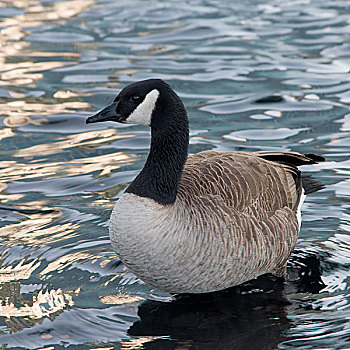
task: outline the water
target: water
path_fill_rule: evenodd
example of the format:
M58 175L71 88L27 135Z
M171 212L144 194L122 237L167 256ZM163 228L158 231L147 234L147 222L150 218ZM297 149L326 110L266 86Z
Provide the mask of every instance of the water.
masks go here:
M0 25L2 29L0 99L1 108L0 215L1 224L0 273L0 342L9 348L90 349L350 349L350 111L350 6L348 1L298 0L290 2L253 0L240 2L207 0L177 1L115 1L109 0L23 1L7 0L0 3ZM110 210L121 192L140 170L147 156L149 144L149 129L142 127L116 125L112 123L85 125L86 117L109 103L120 89L128 83L151 77L165 78L180 95L189 111L191 127L190 153L209 149L224 151L289 150L324 155L328 162L304 168L327 186L324 190L308 197L303 207L303 224L297 246L289 267L290 280L283 285L275 281L261 279L240 288L198 298L171 299L167 294L152 289L127 271L115 256L109 243L107 226Z

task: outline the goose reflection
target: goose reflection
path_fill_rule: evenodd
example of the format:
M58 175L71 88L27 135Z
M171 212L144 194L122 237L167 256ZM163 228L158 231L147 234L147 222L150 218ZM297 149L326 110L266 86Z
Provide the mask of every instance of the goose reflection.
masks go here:
M142 337L137 340L145 340L139 349L255 349L275 349L277 345L286 339L286 331L292 326L287 314L287 306L291 304L286 296L291 293L302 292L318 293L324 286L321 277L319 261L316 256L298 252L294 254L289 267L290 282L285 283L271 275L264 275L253 281L220 292L198 295L179 295L172 302L145 301L139 306L138 313L140 320L136 322L129 328L128 333L131 337Z

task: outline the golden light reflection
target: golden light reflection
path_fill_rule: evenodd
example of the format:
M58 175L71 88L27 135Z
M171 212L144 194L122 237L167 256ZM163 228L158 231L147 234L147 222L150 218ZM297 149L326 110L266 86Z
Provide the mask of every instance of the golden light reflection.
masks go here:
M43 77L41 71L45 71L73 64L73 61L57 62L48 61L46 62L34 62L33 60L23 61L23 59L27 56L23 49L24 46L29 46L29 43L14 43L11 41L6 41L7 36L12 39L17 36L22 36L12 32L22 29L17 26L16 27L6 28L2 31L1 46L2 51L0 54L0 67L1 75L0 86L18 86L32 84ZM18 56L21 61L22 62L10 63L8 57ZM56 57L60 55L57 53ZM32 52L31 56L34 56Z
M96 263L99 259L103 259L104 263L105 264L109 263L113 258L107 258L103 255L95 252L91 253L87 251L80 251L78 252L72 253L62 256L50 263L48 265L44 270L40 272L40 276L48 278L50 273L52 272L61 270L67 267L72 265L72 263L77 262L85 262L89 261L92 263ZM107 262L104 261L107 260Z
M37 27L48 25L55 23L61 26L65 26L66 20L87 10L96 2L92 0L78 0L58 1L47 3L44 7L39 0L9 0L0 3L0 7L11 7L23 9L24 13L10 17L4 17L0 18L1 35L0 40L0 71L1 75L0 86L7 87L11 90L29 86L35 87L36 82L44 77L45 72L76 63L81 56L79 53L63 52L56 51L54 52L31 50L31 42L25 41L26 36ZM78 110L91 108L88 103L80 101L82 95L88 95L84 92L79 96L72 94L68 97L74 100L57 103L55 99L68 98L59 93L52 99L45 97L33 102L33 97L28 97L21 91L8 91L12 97L20 100L0 103L1 115L7 115L10 119L5 120L5 125L13 127L37 122L29 119L33 114L47 115L61 113L71 113ZM5 134L0 134L0 138L12 136L7 130ZM24 118L23 120L14 122L12 118ZM38 59L39 57L48 59Z
M108 209L112 210L115 204L115 201L113 201L105 199L95 199L95 200L88 203L87 202L87 206L92 207L102 207L106 209L106 210ZM98 194L102 193L102 191L100 192L94 192Z
M0 283L8 282L13 281L17 281L21 279L29 279L33 271L40 266L40 262L39 259L34 259L34 260L30 262L26 262L26 259L22 259L17 265L13 266L14 265L2 266L0 268Z
M5 139L5 138L14 136L14 135L13 131L9 128L3 128L5 129L0 129L0 140Z
M50 115L64 113L72 113L78 110L90 109L90 104L85 102L77 101L71 101L56 103L51 99L47 99L41 98L39 103L34 102L21 100L13 101L5 103L0 103L1 115L8 115L10 119L15 117L22 118L28 118L33 115ZM35 120L31 120L31 123L35 124Z
M91 131L83 133L75 134L64 137L58 139L59 141L51 143L45 144L41 144L18 150L14 155L16 157L29 157L39 155L49 155L57 153L57 150L61 150L76 147L82 147L93 148L102 144L107 144L115 141L134 137L134 135L118 135L116 129L103 129L105 130Z
M14 194L0 193L0 199L1 203L4 203L16 201L24 197L26 195L22 194ZM1 183L0 185L2 185Z
M86 148L93 148L102 144L107 144L115 141L134 137L134 135L118 135L116 129L105 129L107 130L94 131L83 133L70 135L64 138L62 136L58 141L50 143L37 145L19 150L15 152L14 157L22 157L26 159L23 163L14 160L0 161L0 179L4 182L42 177L47 179L65 176L74 176L99 171L97 177L107 176L124 164L130 163L139 159L139 158L121 152L117 152L93 157L78 158L59 162L44 162L43 158L32 160L29 159L39 156L44 156L56 154L62 150L79 147Z
M82 158L69 161L53 162L44 163L40 161L25 163L21 163L13 161L6 161L0 162L0 178L5 182L42 177L49 179L67 176L73 176L87 174L95 171L99 171L98 177L109 175L115 170L119 168L122 164L126 164L139 158L132 158L129 156L120 152L115 152L115 153L93 157Z
M7 0L5 5L22 9L26 12L9 18L2 18L0 22L2 28L2 39L1 37L2 54L0 54L3 58L2 62L4 62L6 57L15 55L21 57L20 52L22 56L27 56L27 52L23 49L31 44L23 41L19 43L19 40L24 38L29 33L28 28L42 26L53 21L64 20L75 16L88 9L94 4L94 0L82 0L60 1L51 3L50 6L42 6L40 1L34 0ZM52 53L52 56L58 57L60 53ZM32 52L28 52L29 56L33 54ZM62 22L59 24L63 24L66 22Z
M62 91L64 90L60 90L56 92L53 97L55 98L64 99L74 97L76 97L80 95L78 94L68 90Z
M32 295L32 300L25 300L20 293L21 291L21 286L20 282L13 282L9 283L0 283L0 317L4 317L6 323L10 329L11 332L21 331L24 327L31 327L45 318L58 315L68 308L74 305L73 299L70 293L65 292L60 289L43 289L39 291L35 291Z
M148 336L143 336L145 337L141 337L130 339L131 340L121 342L122 347L121 350L139 350L144 349L144 344L148 343L155 339L156 339L156 337Z
M80 225L76 223L62 223L58 224L53 222L62 215L59 210L47 213L26 214L27 218L19 222L6 225L0 229L0 237L3 244L16 245L29 245L33 247L41 246L45 246L51 243L78 236L78 232Z
M33 319L43 318L62 310L68 306L73 306L74 304L71 295L63 293L61 289L56 290L52 289L53 290L40 291L37 295L33 295L33 303L31 306L27 304L17 307L14 303L10 303L6 305L0 305L0 315L8 318L13 317L29 317Z
M13 116L6 117L4 120L4 124L9 127L17 127L29 124L38 125L39 125L43 122L47 122L49 120L42 118L43 119L38 119L32 120L31 118L23 116L19 116L11 115ZM13 132L11 136L14 135Z
M3 62L0 68L3 71L1 75L0 86L8 85L10 84L17 85L27 84L31 83L42 78L44 74L40 73L33 73L33 72L50 70L56 68L62 67L67 65L67 62L36 62L28 61L28 62L5 64ZM20 82L20 84L17 83Z
M132 296L124 293L120 293L118 294L112 295L108 295L101 298L100 301L101 303L106 304L121 305L132 304L143 300L145 299L139 296Z

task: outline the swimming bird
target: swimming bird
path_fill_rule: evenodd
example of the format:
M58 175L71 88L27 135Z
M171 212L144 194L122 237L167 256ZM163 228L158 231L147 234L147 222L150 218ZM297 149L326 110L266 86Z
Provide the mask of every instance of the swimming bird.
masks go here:
M285 276L287 262L296 244L301 222L300 208L306 194L317 191L321 185L307 177L302 177L297 165L314 164L325 158L311 154L304 155L296 152L225 152L205 151L188 157L189 124L186 110L180 98L167 83L160 79L150 79L131 84L122 89L111 105L87 119L86 123L110 121L151 126L151 143L149 155L143 168L115 205L111 215L109 229L112 246L120 259L140 279L152 286L171 293L201 293L217 291L240 284L266 273Z

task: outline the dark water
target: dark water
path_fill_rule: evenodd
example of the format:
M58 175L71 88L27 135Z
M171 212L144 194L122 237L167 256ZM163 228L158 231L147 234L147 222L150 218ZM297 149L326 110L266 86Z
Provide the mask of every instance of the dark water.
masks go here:
M350 83L350 1L303 0L287 1L157 1L69 0L65 1L7 0L0 3L1 51L0 102L1 106L0 215L1 224L0 271L0 342L10 348L139 349L350 349ZM127 271L114 255L108 240L108 220L110 211L119 194L140 170L148 153L150 131L143 127L107 124L85 125L85 118L111 101L119 90L128 83L151 77L165 78L181 96L189 112L191 127L191 153L209 149L222 151L289 150L324 155L328 162L304 168L327 186L324 190L308 197L303 207L303 223L298 243L289 268L289 281L283 284L270 278L263 278L239 288L200 297L175 299L144 284Z

